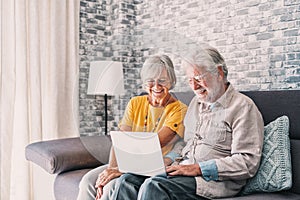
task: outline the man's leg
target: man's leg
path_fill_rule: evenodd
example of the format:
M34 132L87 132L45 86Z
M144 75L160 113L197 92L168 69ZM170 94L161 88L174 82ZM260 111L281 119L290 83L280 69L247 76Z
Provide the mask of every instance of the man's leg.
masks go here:
M104 165L99 167L98 167L90 171L86 174L83 177L79 185L79 193L77 199L80 200L94 200L96 196L96 191L95 184L99 174L108 167L106 166L108 165Z
M197 200L206 199L197 195L196 194L196 181L194 177L183 176L179 176L165 177L156 176L148 179L144 182L140 189L138 196L138 200L158 200L156 199L163 200Z
M140 187L143 183L147 177L143 176L136 175L128 173L124 174L118 178L115 184L115 188L113 193L111 197L111 199L116 200L124 200L133 199L131 200L137 199L138 193Z

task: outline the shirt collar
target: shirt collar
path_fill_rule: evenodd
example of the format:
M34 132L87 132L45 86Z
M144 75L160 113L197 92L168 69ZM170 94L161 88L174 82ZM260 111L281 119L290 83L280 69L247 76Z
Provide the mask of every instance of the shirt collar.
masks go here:
M232 98L234 93L234 89L232 85L229 83L228 82L228 87L224 94L214 103L216 103L220 105L225 108L226 106L227 108Z

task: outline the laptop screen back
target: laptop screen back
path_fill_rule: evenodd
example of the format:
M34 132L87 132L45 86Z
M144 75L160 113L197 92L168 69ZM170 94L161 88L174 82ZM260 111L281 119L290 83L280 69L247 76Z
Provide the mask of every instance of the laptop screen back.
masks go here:
M145 176L166 175L160 144L159 139L157 133L143 132L131 132L115 131L111 131L110 133L115 154L120 172L126 173L127 172Z

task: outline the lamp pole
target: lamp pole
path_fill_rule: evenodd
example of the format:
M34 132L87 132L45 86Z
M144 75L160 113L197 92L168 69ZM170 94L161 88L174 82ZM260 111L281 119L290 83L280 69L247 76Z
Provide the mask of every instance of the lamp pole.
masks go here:
M107 104L107 94L104 95L105 109L105 135L107 135L107 130L108 132L107 128L108 130L108 114L107 109L108 111Z

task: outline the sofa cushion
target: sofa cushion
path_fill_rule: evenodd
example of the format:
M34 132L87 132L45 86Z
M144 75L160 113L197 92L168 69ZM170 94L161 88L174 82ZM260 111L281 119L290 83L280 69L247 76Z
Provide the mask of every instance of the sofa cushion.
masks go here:
M287 116L282 116L265 126L264 135L264 141L262 157L261 161L260 166L256 175L248 181L241 194L248 194L256 192L274 192L291 188L292 183L291 158L290 151L289 128L289 120Z
M86 169L76 170L62 173L57 176L55 180L54 187L54 192L55 200L76 200L79 192L79 184L82 178L85 174L91 170L91 168Z
M26 146L25 153L26 159L35 163L51 174L57 174L66 171L81 169L86 168L95 167L108 162L111 143L110 136L90 136L88 137L84 137L68 138L46 141L37 142L30 144Z
M300 195L298 194L293 193L285 191L279 191L281 192L267 193L256 193L244 196L234 197L220 198L223 200L298 200L300 199Z
M292 169L292 174L293 178L292 179L293 183L292 184L292 188L289 190L292 192L296 193L300 195L300 189L299 191L300 181L300 145L300 140L291 139L290 141L291 143L291 151Z

